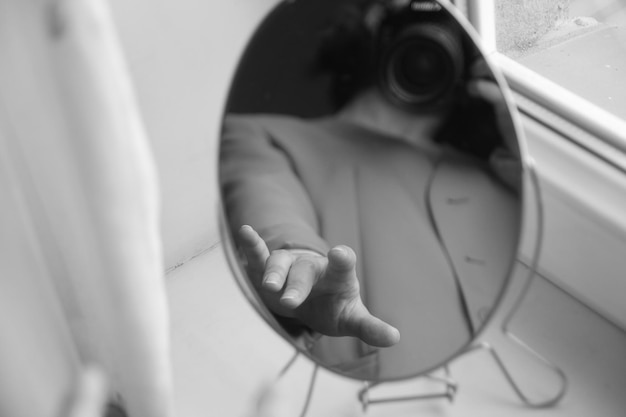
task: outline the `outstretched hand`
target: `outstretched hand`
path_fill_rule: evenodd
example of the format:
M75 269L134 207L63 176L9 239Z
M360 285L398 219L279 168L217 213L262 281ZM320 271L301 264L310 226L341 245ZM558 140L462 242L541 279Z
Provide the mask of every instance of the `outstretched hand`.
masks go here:
M400 337L398 330L370 313L361 301L359 283L356 273L356 256L353 250L346 246L341 245L333 248L324 256L313 251L299 250L277 250L270 253L265 242L252 227L245 225L238 232L238 240L247 259L247 269L251 279L269 309L277 315L296 319L313 330L329 336L354 336L373 346L386 347L396 344Z

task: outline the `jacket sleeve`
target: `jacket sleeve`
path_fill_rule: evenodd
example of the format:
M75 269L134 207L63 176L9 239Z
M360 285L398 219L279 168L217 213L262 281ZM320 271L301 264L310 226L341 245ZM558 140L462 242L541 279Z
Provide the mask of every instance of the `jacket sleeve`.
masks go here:
M319 235L318 218L310 198L294 169L288 152L280 147L272 137L268 123L280 123L279 119L263 118L259 116L237 116L231 115L226 117L223 129L219 164L220 184L225 212L230 229L234 234L242 225L248 224L253 227L266 242L270 250L296 248L313 250L325 254L329 249L328 245Z

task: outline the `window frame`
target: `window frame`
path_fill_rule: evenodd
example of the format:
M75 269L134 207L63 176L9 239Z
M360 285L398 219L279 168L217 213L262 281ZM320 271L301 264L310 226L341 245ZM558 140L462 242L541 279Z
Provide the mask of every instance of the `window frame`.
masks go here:
M524 143L531 163L538 174L541 186L542 204L546 217L543 247L539 265L539 273L621 328L626 330L626 306L623 302L623 296L626 292L626 278L622 277L626 262L621 253L626 253L626 220L623 209L626 205L626 125L625 121L496 51L491 57L504 76L520 115ZM522 262L529 263L531 250L523 246L520 258ZM532 218L527 226L532 229Z

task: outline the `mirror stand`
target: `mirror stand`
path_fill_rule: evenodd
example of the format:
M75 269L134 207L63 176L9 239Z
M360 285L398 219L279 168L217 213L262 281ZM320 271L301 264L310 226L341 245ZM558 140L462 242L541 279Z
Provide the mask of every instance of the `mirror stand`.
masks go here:
M523 390L496 349L487 342L481 342L469 349L466 353L484 349L489 352L516 394L525 405L532 408L547 408L556 405L564 396L567 390L568 384L567 376L563 370L538 353L520 338L514 334L510 327L511 322L522 304L537 273L543 240L544 222L544 210L540 183L533 161L529 160L527 164L531 187L533 188L536 205L537 228L535 245L531 261L528 266L529 270L521 289L518 294L512 307L504 319L500 328L502 335L512 342L537 363L549 370L559 379L559 389L552 397L541 401L533 401Z
M518 383L495 348L485 341L481 343L466 353L478 350L487 350L490 354L504 375L507 381L521 401L527 406L531 408L548 408L556 405L563 397L567 390L567 377L563 370L539 354L520 339L510 332L504 334L541 364L552 371L559 378L560 386L558 392L550 398L539 401L533 401L524 391Z
M308 411L311 401L313 395L313 391L316 383L317 376L319 369L319 365L315 363L312 371L305 399L302 410L299 417L305 417ZM294 364L300 355L302 353L296 348L295 353L279 373L276 378L276 382L282 378Z
M457 390L458 385L455 381L451 379L448 367L443 367L445 373L444 377L429 374L419 377L443 384L444 388L441 392L437 392L420 394L408 396L395 397L371 398L370 395L372 389L384 382L378 382L364 381L364 387L358 392L358 397L363 409L363 413L367 411L369 405L381 404L395 402L444 398L451 402L454 400ZM301 411L299 417L305 417L311 402L319 368L319 364L315 363L311 375L304 403ZM276 377L276 381L283 377L294 364L300 355L300 351L296 349L295 353L286 364Z
M487 351L491 356L520 400L527 406L533 408L547 408L556 405L565 395L568 385L568 380L564 371L534 350L510 329L511 322L521 306L536 275L539 262L543 236L543 224L544 214L539 180L532 161L529 161L527 166L537 205L537 235L532 259L528 267L529 271L512 307L502 322L500 330L505 337L511 341L536 362L556 375L559 381L559 388L556 394L545 400L534 401L524 391L495 347L484 341L479 342L469 347L462 355L478 351ZM399 397L370 398L371 389L384 382L364 382L364 388L359 391L358 398L365 413L369 405L381 404L393 402L444 398L452 402L457 392L458 384L451 379L448 367L444 366L445 377L429 374L419 377L443 384L443 391ZM307 394L300 417L305 417L311 401L319 365L315 364L312 373ZM278 380L291 368L300 354L297 349L295 354L288 362L278 375Z
M370 390L381 383L379 382L364 382L364 388L359 391L358 398L362 405L364 413L366 412L369 405L406 401L435 399L444 398L451 402L454 400L457 390L459 384L450 378L450 373L448 367L444 366L445 377L436 376L431 374L429 374L419 377L443 384L445 390L438 392L420 394L408 396L380 398L370 398Z

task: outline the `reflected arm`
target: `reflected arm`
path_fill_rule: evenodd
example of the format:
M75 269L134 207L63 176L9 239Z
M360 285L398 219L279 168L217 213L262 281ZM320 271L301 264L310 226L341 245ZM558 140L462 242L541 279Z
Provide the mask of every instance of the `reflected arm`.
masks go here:
M265 241L271 251L277 249L308 249L325 255L330 248L319 235L319 222L312 203L293 167L287 152L274 141L268 123L272 121L259 116L229 116L225 119L220 156L220 179L227 219L233 232L245 224L251 225Z
M267 306L283 325L302 329L302 325L328 336L354 336L373 346L391 346L399 341L399 331L371 314L360 299L360 287L356 272L356 255L352 249L342 245L332 248L318 235L319 222L313 205L289 157L289 152L272 138L271 122L281 122L270 117L247 116L243 117L228 117L225 123L220 158L220 177L226 214L231 230L239 243L247 262L246 269L251 280Z

